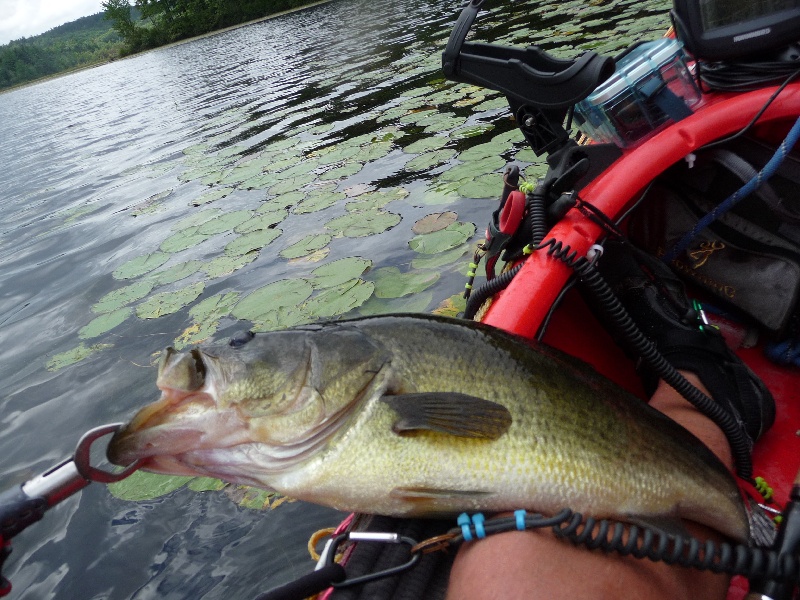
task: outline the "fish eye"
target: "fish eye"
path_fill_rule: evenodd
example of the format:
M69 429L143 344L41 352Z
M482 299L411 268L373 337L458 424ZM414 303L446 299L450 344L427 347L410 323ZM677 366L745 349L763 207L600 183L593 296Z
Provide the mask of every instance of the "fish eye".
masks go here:
M243 346L255 337L255 333L251 331L242 331L237 333L231 338L229 342L229 346L233 348L238 348Z

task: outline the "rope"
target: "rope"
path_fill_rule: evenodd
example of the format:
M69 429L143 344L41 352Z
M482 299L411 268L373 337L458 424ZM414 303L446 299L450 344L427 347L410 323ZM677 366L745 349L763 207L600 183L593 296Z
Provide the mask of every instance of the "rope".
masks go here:
M687 249L697 235L714 221L730 210L742 200L754 191L777 172L778 168L800 138L800 118L798 118L786 137L763 169L759 172L742 187L698 221L696 225L671 249L666 253L662 259L667 264L671 262L682 252Z

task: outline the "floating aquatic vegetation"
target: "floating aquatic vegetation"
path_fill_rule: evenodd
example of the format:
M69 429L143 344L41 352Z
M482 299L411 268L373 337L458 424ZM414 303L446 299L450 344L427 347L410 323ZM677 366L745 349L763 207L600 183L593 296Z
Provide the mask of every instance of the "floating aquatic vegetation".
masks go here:
M304 309L310 316L316 319L328 318L344 314L362 305L375 292L375 283L356 278L325 289L306 302Z
M446 137L433 135L422 138L404 147L403 152L410 154L415 154L427 152L433 150L440 150L450 142L449 138Z
M280 252L280 256L287 259L293 259L303 257L323 248L332 240L331 236L327 234L311 234L298 241Z
M331 288L352 280L358 278L370 269L372 265L372 261L359 257L349 257L334 261L320 266L312 271L309 280L314 289L320 289Z
M345 204L345 209L349 212L353 212L369 210L380 209L384 207L391 202L397 200L407 197L410 193L406 188L399 187L397 188L392 188L366 192L353 197L355 199Z
M101 315L92 320L89 324L85 326L79 331L78 335L80 339L88 339L96 337L113 329L126 320L132 313L131 308L122 308Z
M214 335L218 328L220 319L228 315L240 296L239 292L229 292L214 295L200 302L188 311L193 320L193 324L184 330L181 335L176 338L173 345L176 349L180 350L190 345L198 344Z
M239 301L231 311L235 318L248 320L261 325L270 325L276 328L281 326L285 323L297 324L306 321L308 317L296 308L300 306L312 295L314 290L310 282L304 279L283 279L264 286L250 293Z
M375 296L379 298L397 298L421 292L436 283L441 275L437 272L433 271L426 272L422 271L401 272L398 267L384 267L370 272L370 278L375 284Z
M412 228L412 232L419 235L430 233L444 229L455 222L458 216L456 212L450 211L444 212L432 213L415 222Z
M161 243L160 248L163 252L170 253L176 253L193 247L212 237L214 234L204 234L200 232L198 226L193 226L181 230L168 237Z
M363 316L367 316L397 312L424 312L433 300L433 294L430 290L417 293L397 298L379 298L374 295L358 308L358 312Z
M296 214L306 214L319 211L332 206L341 200L346 198L345 192L337 192L330 188L335 188L335 185L317 189L309 193L307 197L298 203L293 210Z
M204 264L202 270L207 274L210 279L218 278L230 274L252 262L259 256L259 250L251 250L244 254L240 255L221 255Z
M113 346L113 344L96 344L91 346L87 346L81 343L74 349L54 355L46 364L47 371L57 371L68 366L80 362L93 355Z
M427 152L423 153L406 163L405 167L407 170L418 171L427 170L445 163L449 161L455 157L457 153L456 150L446 149Z
M198 206L216 201L226 197L233 191L233 188L222 187L210 190L197 198L190 203L191 206Z
M225 246L224 253L229 256L241 256L251 252L260 250L268 245L282 234L282 230L275 228L268 228L245 233L232 241Z
M177 264L163 271L152 273L147 279L153 282L155 287L167 285L188 277L201 270L204 262L197 260L193 260Z
M112 312L141 299L148 295L154 287L154 282L145 280L140 281L112 291L104 295L96 304L91 307L92 312L100 314Z
M288 210L280 208L269 212L264 211L246 220L242 223L236 226L233 231L240 234L253 232L259 230L271 228L285 219L288 214Z
M431 233L417 236L409 242L409 246L416 252L423 254L434 254L452 249L461 245L474 235L477 227L472 223L462 222L457 222L448 226L444 229Z
M351 238L364 237L381 233L399 224L402 218L399 214L379 209L371 209L363 211L345 214L328 222L325 227L335 233Z
M170 256L169 253L159 252L158 252L137 257L125 263L113 271L112 276L117 279L130 279L135 278L154 270L161 266L169 260Z
M452 317L457 317L465 311L466 307L466 300L462 294L456 294L446 299L432 311L435 314Z
M205 286L203 282L198 282L177 290L169 292L163 292L150 297L136 307L136 316L142 319L154 319L165 315L172 314L191 303L201 295Z
M239 210L222 214L197 226L196 234L209 237L233 230L253 217L253 212L249 210Z

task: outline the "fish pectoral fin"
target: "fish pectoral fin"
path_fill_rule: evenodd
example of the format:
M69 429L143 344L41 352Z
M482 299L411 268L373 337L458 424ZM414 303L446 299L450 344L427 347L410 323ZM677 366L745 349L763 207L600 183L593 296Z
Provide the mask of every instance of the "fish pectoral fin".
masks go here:
M665 535L673 537L690 537L690 533L677 514L673 515L628 515L623 519L635 525L651 529Z
M505 406L491 401L461 393L449 392L425 392L395 395L385 395L380 399L388 404L397 414L399 418L393 425L393 432L403 435L422 430L433 431L461 437L492 439L497 439L508 430L512 422L512 416Z

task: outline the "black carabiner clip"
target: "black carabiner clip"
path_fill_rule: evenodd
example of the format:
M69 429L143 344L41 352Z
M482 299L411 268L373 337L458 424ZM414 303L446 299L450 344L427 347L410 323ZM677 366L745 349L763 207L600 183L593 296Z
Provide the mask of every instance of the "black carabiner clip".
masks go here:
M396 533L348 532L339 535L328 542L318 563L317 569L333 564L339 546L346 541L372 543L405 544L412 548L417 545L416 540ZM344 588L366 583L406 571L416 564L420 557L420 553L411 553L408 561L399 565L379 571L333 583L334 588Z

